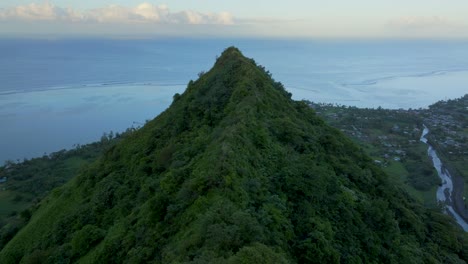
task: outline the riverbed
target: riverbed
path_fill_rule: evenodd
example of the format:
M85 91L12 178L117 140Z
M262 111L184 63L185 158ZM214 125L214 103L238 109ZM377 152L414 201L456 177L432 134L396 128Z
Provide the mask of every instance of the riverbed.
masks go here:
M421 136L420 141L428 145L428 156L431 157L434 166L440 178L442 183L437 190L436 198L438 202L442 203L445 207L446 213L452 216L456 221L464 230L468 232L468 224L458 212L454 208L454 198L453 200L454 190L453 179L448 170L445 169L442 162L438 156L436 150L428 143L427 136L430 131L425 125Z

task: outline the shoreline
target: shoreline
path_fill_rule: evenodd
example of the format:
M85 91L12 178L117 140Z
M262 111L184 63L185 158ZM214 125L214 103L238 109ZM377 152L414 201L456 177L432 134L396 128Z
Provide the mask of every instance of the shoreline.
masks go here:
M92 88L97 88L120 87L124 87L128 86L141 87L149 86L162 87L185 86L188 84L175 83L175 84L166 83L148 82L118 82L114 83L110 82L111 83L91 84L81 84L65 86L55 86L50 87L33 89L29 90L10 90L0 91L0 96L3 96L19 94L35 93L55 91L70 90Z
M72 147L75 144L85 144L98 140L105 132L114 131L123 131L132 126L133 122L143 123L152 119L167 108L172 102L174 93L180 93L187 87L180 85L169 86L147 85L111 85L95 87L80 87L65 90L59 89L44 91L32 90L27 92L7 95L0 95L0 121L6 129L0 130L0 148L4 151L0 152L0 163L6 160L15 160L42 156L44 152L51 152Z

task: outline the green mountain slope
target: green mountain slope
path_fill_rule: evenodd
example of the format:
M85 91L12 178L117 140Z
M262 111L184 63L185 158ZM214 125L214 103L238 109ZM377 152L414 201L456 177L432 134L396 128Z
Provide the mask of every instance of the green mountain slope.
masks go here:
M36 210L37 205L51 190L64 184L81 171L83 167L97 160L104 151L118 142L134 129L129 128L126 132L113 134L113 132L102 136L100 141L84 145L77 145L74 149L57 151L37 158L33 158L29 160L25 159L21 162L16 163L12 161L5 162L5 166L0 166L0 179L6 179L8 180L0 184L0 250L27 222L32 213Z
M353 143L338 131L326 125L305 103L292 101L280 83L275 82L267 72L234 48L228 48L216 62L212 70L204 74L195 82L190 82L184 95L175 95L171 107L146 125L111 148L96 162L64 186L51 193L32 216L29 222L0 252L1 263L313 263L463 263L468 260L468 241L465 234L449 223L450 219L436 212L428 211L412 200L401 190L389 183L385 174Z

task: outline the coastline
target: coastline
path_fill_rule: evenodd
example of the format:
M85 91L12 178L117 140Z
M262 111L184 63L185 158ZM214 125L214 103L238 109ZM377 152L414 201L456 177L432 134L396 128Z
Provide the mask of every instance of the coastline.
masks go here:
M122 132L136 124L152 119L169 106L175 93L180 93L185 89L186 85L170 85L166 86L154 85L121 85L87 86L76 86L63 89L33 90L21 93L0 94L0 121L5 129L0 130L0 163L9 160L17 161L26 158L41 157L45 153L49 153L63 149L69 149L76 144L85 144L99 140L103 133L116 132Z

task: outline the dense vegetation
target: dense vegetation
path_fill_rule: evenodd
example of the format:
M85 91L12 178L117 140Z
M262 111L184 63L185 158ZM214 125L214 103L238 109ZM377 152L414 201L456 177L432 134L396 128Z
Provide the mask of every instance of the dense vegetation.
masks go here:
M449 170L453 178L456 195L452 198L458 210L459 214L468 219L468 201L463 201L463 197L468 197L468 117L468 94L460 98L446 101L440 101L432 105L427 109L392 110L384 109L365 109L327 104L308 102L316 111L319 116L325 119L328 124L338 128L358 143L382 168L390 176L404 185L408 192L421 201L427 206L432 208L437 206L435 197L435 193L440 181L427 154L427 145L419 141L424 125L430 129L428 136L430 144L435 147L439 156L442 160L445 168Z
M176 94L170 108L105 152L100 158L65 185L55 190L43 200L26 225L0 252L1 263L147 263L368 263L463 263L468 260L468 238L454 225L447 224L451 219L437 212L427 210L390 182L380 168L351 141L322 121L306 103L292 101L280 83L274 81L268 72L234 48L229 48L217 60L212 70L201 75L197 81L190 82L184 95Z
M26 224L32 214L37 208L38 203L53 189L63 185L73 177L78 174L83 167L93 162L102 154L105 149L109 148L115 144L125 136L133 131L129 128L126 132L114 134L115 133L104 134L100 141L84 145L78 145L74 148L70 150L63 150L36 158L30 159L25 159L21 162L6 161L4 166L0 167L0 179L4 179L5 182L0 183L0 249L16 234L16 232Z
M394 181L402 184L407 191L426 206L432 208L437 207L436 198L436 190L441 182L433 166L432 161L427 154L427 145L420 141L424 123L422 110L408 110L366 109L308 102L327 123L341 130L361 146L366 153L373 158L374 162L382 168Z

